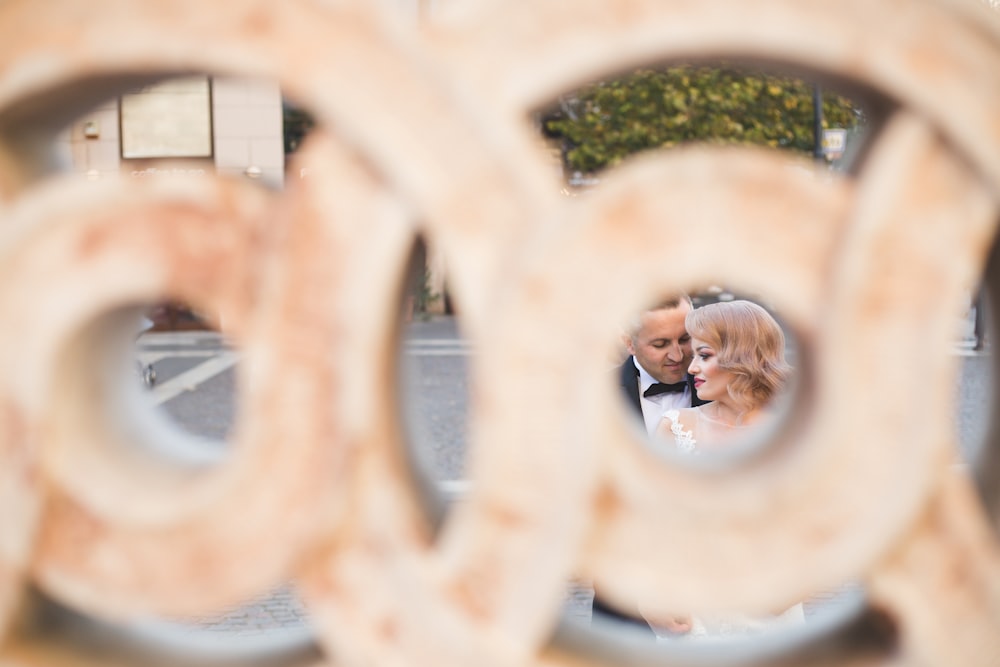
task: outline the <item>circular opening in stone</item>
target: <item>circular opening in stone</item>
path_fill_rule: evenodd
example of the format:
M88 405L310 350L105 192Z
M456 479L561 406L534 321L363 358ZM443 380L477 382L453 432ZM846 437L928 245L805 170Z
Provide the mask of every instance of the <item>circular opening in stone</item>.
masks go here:
M443 278L443 263L433 247L419 237L413 247L400 312L399 380L408 457L418 485L424 490L430 513L440 519L449 503L461 498L468 486L465 473L467 442L469 365L474 353L462 330L460 316L455 312Z
M644 435L650 450L684 466L710 467L750 456L766 444L768 435L777 431L792 401L799 377L800 353L796 336L765 301L723 286L715 285L688 293L667 295L637 314L623 328L621 357L617 363L616 381L626 410Z
M156 331L153 303L125 305L98 314L70 334L55 355L47 380L49 393L45 456L51 472L69 492L94 511L150 521L166 520L194 510L211 491L215 475L232 452L225 439L236 410L234 368L239 358L230 340L210 329L182 332Z

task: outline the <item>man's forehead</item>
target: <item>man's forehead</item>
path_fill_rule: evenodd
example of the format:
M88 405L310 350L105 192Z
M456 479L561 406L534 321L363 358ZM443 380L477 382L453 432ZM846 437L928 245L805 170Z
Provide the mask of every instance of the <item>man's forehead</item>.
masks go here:
M659 337L661 332L671 335L683 335L684 320L690 308L685 301L676 307L646 311L641 318L640 335Z
M676 306L662 307L651 309L644 312L643 319L656 320L684 318L691 309L690 304L686 301L681 300Z

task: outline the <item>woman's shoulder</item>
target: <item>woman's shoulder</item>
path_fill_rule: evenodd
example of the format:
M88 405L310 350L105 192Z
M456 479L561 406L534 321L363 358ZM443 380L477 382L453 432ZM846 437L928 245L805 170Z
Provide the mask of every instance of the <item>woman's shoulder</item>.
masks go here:
M664 413L664 417L668 419L673 423L677 423L689 429L697 422L700 410L696 407L692 408L676 408L668 410Z

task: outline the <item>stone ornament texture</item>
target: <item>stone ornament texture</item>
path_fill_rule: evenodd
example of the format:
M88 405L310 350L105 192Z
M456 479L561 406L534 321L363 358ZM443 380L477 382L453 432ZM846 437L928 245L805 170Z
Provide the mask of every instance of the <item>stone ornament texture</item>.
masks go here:
M0 443L0 661L4 665L138 664L123 646L97 657L34 614L35 591L97 620L199 614L294 582L309 609L323 665L542 665L685 664L683 657L556 631L566 582L573 575L597 581L612 601L659 600L661 614L730 608L753 612L784 607L824 589L857 579L898 630L892 650L862 650L845 635L821 638L767 659L782 665L995 665L1000 657L1000 557L995 529L997 453L988 443L980 493L960 468L949 418L956 367L947 354L955 310L984 273L996 230L1000 175L1000 22L977 2L868 0L547 0L450 3L435 22L416 27L383 3L357 1L9 0L0 3ZM528 119L533 109L589 80L642 64L697 57L782 65L858 89L879 101L877 131L858 170L835 176L784 155L749 149L692 148L644 157L608 174L598 190L570 200L538 149ZM803 365L794 409L761 456L710 476L656 463L631 428L606 376L606 354L621 321L661 294L711 281L766 295L798 336ZM221 178L89 182L60 172L48 158L58 131L95 104L165 76L190 72L271 77L321 125L295 159L310 175L277 192ZM152 425L132 420L98 373L106 351L122 338L121 310L167 296L216 312L242 353L238 418L225 462L195 471L134 454L166 437ZM418 233L443 250L465 335L481 351L470 368L470 494L434 529L409 473L399 409L384 402L384 387L396 385L396 322L407 257ZM317 659L288 655L274 664L314 664Z

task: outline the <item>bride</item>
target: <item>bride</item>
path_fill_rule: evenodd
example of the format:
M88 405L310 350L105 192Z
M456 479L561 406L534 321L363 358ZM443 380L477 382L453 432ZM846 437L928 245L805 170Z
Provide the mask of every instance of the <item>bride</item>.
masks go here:
M691 338L693 357L688 370L699 398L712 403L693 408L665 412L656 433L685 453L696 454L724 446L744 429L754 426L767 418L769 404L784 385L790 370L784 356L785 340L780 326L764 308L749 301L738 300L711 304L689 312L684 323Z
M656 431L661 441L683 453L696 456L725 448L746 429L760 424L769 418L769 403L784 386L790 370L784 356L785 340L781 328L765 309L750 301L737 300L707 305L689 312L684 323L691 338L693 357L689 369L698 398L711 402L697 407L670 410L665 413ZM667 634L711 637L744 635L804 619L802 604L797 604L780 615L762 618L730 614L673 619L665 625Z

